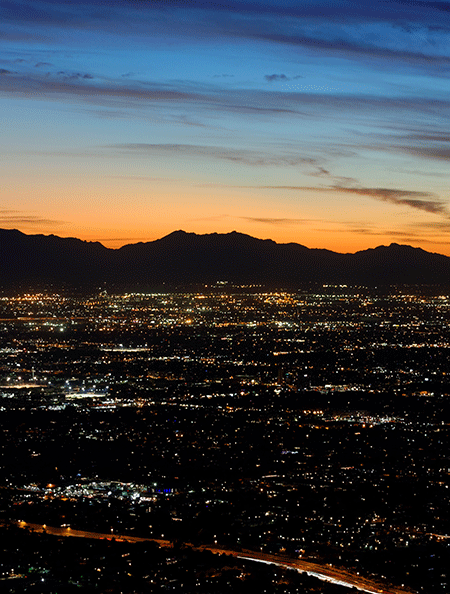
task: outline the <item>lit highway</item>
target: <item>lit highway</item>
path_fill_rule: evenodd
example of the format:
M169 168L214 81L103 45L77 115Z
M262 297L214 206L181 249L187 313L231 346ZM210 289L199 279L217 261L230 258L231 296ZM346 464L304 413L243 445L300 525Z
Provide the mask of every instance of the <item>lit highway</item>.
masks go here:
M299 559L295 560L287 557L248 550L237 551L213 546L204 545L196 547L189 543L184 543L196 551L209 551L215 554L229 555L240 559L269 564L284 568L306 573L321 580L348 587L353 587L358 590L370 594L413 594L412 590L406 588L384 584L374 579L366 578L345 569L333 567L329 564L311 562ZM172 546L171 541L162 539L139 537L114 533L103 533L79 530L68 527L59 527L23 522L11 522L20 527L57 536L88 538L88 539L113 540L120 542L155 542L162 546L168 547Z

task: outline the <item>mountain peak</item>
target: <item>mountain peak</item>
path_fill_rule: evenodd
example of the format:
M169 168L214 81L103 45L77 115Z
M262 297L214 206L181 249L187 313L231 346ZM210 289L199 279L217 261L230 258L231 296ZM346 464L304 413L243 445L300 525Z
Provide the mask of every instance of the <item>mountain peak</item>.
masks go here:
M85 242L78 239L39 235L26 235L17 230L0 230L0 256L2 263L0 285L3 289L13 286L34 286L49 283L74 287L98 287L101 283L129 290L201 284L212 284L221 278L240 285L248 284L292 288L311 282L330 284L384 285L405 283L412 284L439 284L450 285L450 257L429 253L421 249L395 243L351 254L342 254L322 249L310 249L296 243L279 244L270 239L259 239L239 232L200 234L177 230L156 241L128 245L116 250L108 249L98 242Z

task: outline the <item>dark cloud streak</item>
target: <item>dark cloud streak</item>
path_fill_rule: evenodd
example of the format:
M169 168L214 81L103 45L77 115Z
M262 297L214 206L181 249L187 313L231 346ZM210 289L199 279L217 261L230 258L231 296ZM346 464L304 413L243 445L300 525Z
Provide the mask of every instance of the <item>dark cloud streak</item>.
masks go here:
M446 55L427 54L422 52L371 45L367 43L359 43L346 39L342 37L329 40L318 37L309 37L305 35L296 35L279 33L263 32L259 32L247 33L243 30L242 37L251 37L255 39L309 49L320 53L339 54L356 59L356 58L361 57L372 60L377 59L403 61L422 66L437 66L442 67L446 66L450 69L450 56Z
M124 143L120 144L108 145L100 148L114 150L124 153L129 153L143 155L162 154L177 157L194 157L211 158L233 162L239 164L259 167L276 166L284 166L293 167L306 165L311 166L317 165L315 159L293 154L271 154L244 149L236 149L223 147L202 145L174 144Z
M0 224L9 225L30 225L28 224L43 226L63 225L65 222L60 220L48 219L37 216L17 215L5 215L0 213Z
M267 224L281 226L293 224L307 224L311 222L316 222L315 220L298 218L283 218L261 217L238 217L239 219L251 222Z
M339 185L329 186L294 186L288 185L266 186L263 185L259 186L250 186L256 189L281 190L295 191L299 192L303 191L323 192L338 192L348 194L371 197L377 200L411 208L450 218L450 213L445 202L438 199L433 193L398 189L358 187L348 187Z
M381 0L373 0L369 3L350 0L331 1L321 0L306 0L301 3L286 5L279 2L263 1L233 0L229 2L211 2L207 0L171 0L170 8L181 12L189 10L202 12L243 16L250 18L257 16L291 19L331 19L337 22L395 22L401 25L407 23L418 23L424 26L438 26L445 28L441 14L450 12L450 1L432 2L413 0L392 0L388 2ZM168 12L168 2L163 0L142 1L138 3L134 0L109 0L107 4L100 0L94 0L70 3L70 10L62 0L42 0L34 2L34 6L28 1L11 0L5 4L3 18L7 20L19 20L25 23L60 23L66 19L68 13L73 16L79 13L78 20L80 25L89 26L93 18L97 21L106 21L114 17L114 11L129 8L142 11L159 10ZM90 20L85 17L87 12Z
M190 93L159 88L151 89L142 89L116 85L108 86L89 84L83 84L77 81L89 79L92 77L80 74L74 77L70 76L69 82L42 77L17 76L9 77L7 83L0 82L0 93L8 94L36 99L36 92L40 98L53 99L60 99L64 97L76 97L80 99L102 104L107 99L133 99L147 101L191 101L204 99L201 94ZM64 75L64 71L59 74Z
M405 97L399 98L364 95L325 94L294 92L247 90L209 89L197 91L189 85L188 89L182 82L175 84L166 84L148 83L145 87L136 83L132 85L116 82L103 83L89 73L59 71L56 77L18 74L6 69L1 69L4 76L0 76L0 94L12 95L30 99L43 98L64 101L79 100L97 105L110 106L119 103L124 107L131 108L162 101L168 105L181 104L196 104L204 107L203 116L210 111L226 111L244 115L249 114L265 116L274 115L300 117L335 117L339 113L362 113L369 111L373 114L376 109L383 115L389 112L403 112L407 110L427 115L437 113L442 117L446 114L450 114L450 100L444 99L431 101L424 97Z
M414 191L398 189L378 188L343 188L338 186L333 189L343 192L371 197L378 200L394 204L407 206L433 214L448 216L450 217L450 213L447 208L444 202L438 200L434 194L427 192Z
M97 29L120 36L125 35L137 36L151 44L155 35L174 38L182 37L201 40L219 38L231 40L237 38L295 47L332 55L342 55L350 59L382 60L387 63L400 61L423 67L450 68L450 58L444 46L442 55L433 42L418 43L417 28L426 29L430 32L436 29L449 33L450 27L442 18L442 13L449 13L449 3L404 2L400 0L390 2L376 1L369 4L347 0L339 1L307 1L298 6L272 2L239 2L221 3L202 1L141 2L113 0L107 3L96 0L85 2L38 1L34 2L13 0L5 4L2 15L2 23L13 23L16 27L22 25L48 30L53 26L55 35L61 34L56 29L88 30ZM381 32L372 44L373 34L361 35L355 31L364 26L380 26L402 29L405 39L397 47L394 35L389 36L393 47ZM3 29L3 35L13 37L18 35L33 36L29 31ZM36 32L35 41L42 37L42 31ZM355 29L342 28L341 22Z
M292 80L284 74L273 74L269 75L265 75L264 77L267 82L290 81L288 80Z

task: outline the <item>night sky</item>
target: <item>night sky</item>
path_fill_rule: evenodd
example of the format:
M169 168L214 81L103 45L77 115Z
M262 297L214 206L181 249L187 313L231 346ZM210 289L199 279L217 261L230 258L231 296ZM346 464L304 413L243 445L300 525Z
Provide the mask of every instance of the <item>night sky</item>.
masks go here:
M239 231L258 237L347 252L398 242L450 255L450 121L450 2L401 0L235 1L36 1L0 1L0 227L100 241L110 247L153 240L178 229L200 233Z

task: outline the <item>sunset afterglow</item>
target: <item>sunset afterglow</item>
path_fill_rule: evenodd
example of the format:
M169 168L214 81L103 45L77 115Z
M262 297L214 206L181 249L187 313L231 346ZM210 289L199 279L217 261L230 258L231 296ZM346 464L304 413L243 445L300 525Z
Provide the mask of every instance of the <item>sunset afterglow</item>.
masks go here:
M200 233L239 231L261 238L350 252L396 242L450 255L449 155L449 21L444 2L359 2L268 0L257 2L134 2L122 0L81 2L17 1L1 3L0 91L2 115L0 227L98 241L109 247L157 239L177 229Z

